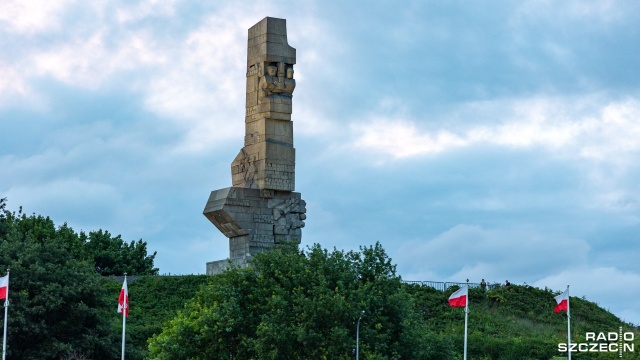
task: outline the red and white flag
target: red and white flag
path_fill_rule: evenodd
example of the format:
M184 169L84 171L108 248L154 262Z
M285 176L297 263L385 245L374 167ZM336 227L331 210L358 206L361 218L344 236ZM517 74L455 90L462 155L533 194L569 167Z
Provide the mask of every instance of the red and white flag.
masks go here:
M561 294L555 297L557 304L554 310L555 314L561 311L568 311L569 291L568 287L566 291Z
M469 286L465 285L464 286L452 294L449 298L449 302L450 306L455 307L466 307L467 305L468 291L468 287Z
M9 275L7 275L5 276L0 278L0 299L6 299L8 290L9 282Z
M125 277L118 301L118 313L122 314L124 310L124 316L128 317L129 309L129 298L128 293L127 282L126 277Z

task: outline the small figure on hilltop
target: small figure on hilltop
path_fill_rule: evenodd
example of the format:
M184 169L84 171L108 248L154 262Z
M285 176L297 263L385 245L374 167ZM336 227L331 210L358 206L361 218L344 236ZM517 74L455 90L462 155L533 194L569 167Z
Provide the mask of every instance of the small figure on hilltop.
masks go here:
M507 287L511 285L509 281L510 280L506 280L505 282L505 286L507 286Z
M486 283L484 279L482 279L480 285L482 290L486 290Z

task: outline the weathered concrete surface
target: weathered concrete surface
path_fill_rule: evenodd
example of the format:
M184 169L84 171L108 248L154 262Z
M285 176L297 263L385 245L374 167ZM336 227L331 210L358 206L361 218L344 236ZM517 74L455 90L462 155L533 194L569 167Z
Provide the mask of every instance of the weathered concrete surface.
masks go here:
M244 146L231 164L232 187L213 191L210 196L203 213L229 240L230 254L229 259L207 263L207 274L221 273L230 263L240 266L248 266L253 254L267 250L285 242L300 242L301 232L306 216L306 204L295 191L295 150L293 146L292 97L295 86L293 67L296 61L296 50L287 44L286 20L267 17L249 29L248 38L246 89L246 109Z

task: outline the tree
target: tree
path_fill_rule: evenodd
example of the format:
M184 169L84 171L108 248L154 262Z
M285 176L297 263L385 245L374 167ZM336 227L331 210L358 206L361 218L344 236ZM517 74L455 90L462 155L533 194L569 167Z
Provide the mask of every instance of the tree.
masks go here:
M104 287L100 275L119 275L125 272L138 275L155 275L159 270L152 265L156 254L147 255L147 244L141 240L129 243L123 242L120 236L113 237L106 231L90 232L88 236L83 231L79 234L66 224L56 227L51 218L38 215L25 216L20 208L17 214L6 210L6 198L0 198L0 270L11 267L10 309L8 336L9 355L13 358L54 359L84 356L95 359L109 359L117 357L119 338L118 333L111 330L111 322L115 312L108 296L109 289Z
M293 247L287 247L255 255L251 268L229 270L215 277L167 326L162 333L153 337L149 346L151 359L248 359L252 358L269 359L352 359L355 346L356 322L361 311L365 310L360 329L360 353L366 359L437 359L450 357L447 345L431 334L415 312L411 297L405 292L393 265L380 244L362 248L360 252L328 251L315 244L305 252Z
M136 242L132 241L129 244L123 241L120 235L114 237L107 231L100 230L90 232L88 238L82 232L80 236L85 240L85 248L90 258L94 261L96 270L99 274L104 276L115 275L121 276L125 273L132 275L158 275L159 268L154 268L154 259L157 253L156 251L151 255L147 255L147 243L140 240Z
M141 240L128 242L123 241L120 235L113 237L107 230L90 231L88 237L84 232L76 233L65 223L58 230L48 217L37 216L25 217L17 220L14 225L18 227L18 231L25 233L30 231L38 238L55 238L59 241L64 242L76 259L85 260L92 262L97 273L104 276L109 276L113 275L120 276L126 273L130 275L158 275L159 269L154 267L154 261L157 251L148 256L147 243ZM16 220L15 216L11 217L9 212L5 210L6 204L6 198L0 198L0 212L4 217ZM0 224L0 236L7 232L8 221ZM19 217L23 215L20 208Z
M57 229L49 217L10 213L4 209L0 214L0 269L11 268L10 291L10 305L8 321L8 357L24 359L57 359L79 353L86 354L95 359L110 359L115 357L111 343L118 342L109 336L109 324L99 316L99 309L106 306L101 299L103 290L92 262L84 257L83 242L75 232L65 224Z

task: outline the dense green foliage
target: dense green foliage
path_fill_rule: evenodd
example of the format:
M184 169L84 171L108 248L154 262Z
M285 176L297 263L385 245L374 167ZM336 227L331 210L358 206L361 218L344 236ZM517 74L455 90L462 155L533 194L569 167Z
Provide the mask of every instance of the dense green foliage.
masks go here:
M58 359L72 353L86 354L95 359L113 359L108 323L98 315L98 309L104 305L101 295L104 291L92 262L82 256L82 244L73 230L65 225L56 228L49 218L2 212L0 216L0 269L11 268L10 283L8 329L8 358L21 359Z
M96 231L91 231L88 235L83 232L75 233L66 223L57 229L51 218L38 215L27 216L20 211L16 214L5 210L6 204L6 199L0 199L0 236L8 231L9 227L14 227L22 234L34 233L35 238L54 242L63 241L74 259L91 262L97 273L104 276L129 274L138 275L157 275L159 270L153 266L156 252L150 255L147 254L147 243L141 240L128 242L123 241L120 235L114 237L107 231L100 230ZM0 240L10 240L1 237Z
M65 224L57 228L50 218L36 215L27 216L20 211L16 213L7 212L5 199L0 199L0 272L4 275L6 269L10 268L10 311L8 319L8 357L18 359L58 359L72 355L81 355L96 359L112 359L117 357L119 338L113 331L108 317L103 316L104 310L116 300L106 301L106 290L101 281L101 277L95 261L94 247L91 241L98 238L104 243L117 243L120 237L112 238L105 232L91 232L88 237L83 233L79 234ZM140 264L138 269L148 273L157 273L157 269L153 269L153 256L146 256L146 243L139 242L112 252L112 258L121 258L122 263Z
M442 292L429 287L405 284L396 276L394 266L378 244L358 252L326 251L316 245L304 252L293 249L282 249L258 255L254 260L254 269L233 269L215 277L163 330L150 341L150 359L349 359L354 357L356 323L361 310L365 310L360 329L360 359L462 359L465 314L462 309L449 307L447 300L455 288ZM558 343L566 341L566 314L553 312L555 292L526 286L511 286L488 290L470 289L469 342L469 359L551 359L560 355L557 350ZM626 331L638 331L595 304L580 298L572 298L572 339L583 342L586 331L615 331L622 325ZM589 354L574 354L574 359L614 359L618 354ZM637 353L625 353L625 358L639 358Z
M128 244L122 240L120 235L113 237L106 231L99 230L99 231L90 232L88 237L85 242L85 249L93 259L96 270L99 274L104 276L129 274L142 275L157 275L159 270L154 267L154 260L156 252L151 255L147 255L147 244L140 239L136 242L132 241ZM80 237L85 237L82 233Z
M317 244L304 253L294 248L286 248L256 255L252 269L235 269L216 276L211 285L201 291L167 327L150 342L151 359L352 359L355 348L356 326L361 310L365 311L360 324L360 353L363 359L436 359L449 358L451 348L448 339L436 337L419 319L410 296L403 288L402 282L381 246L377 244L360 252L326 251Z

